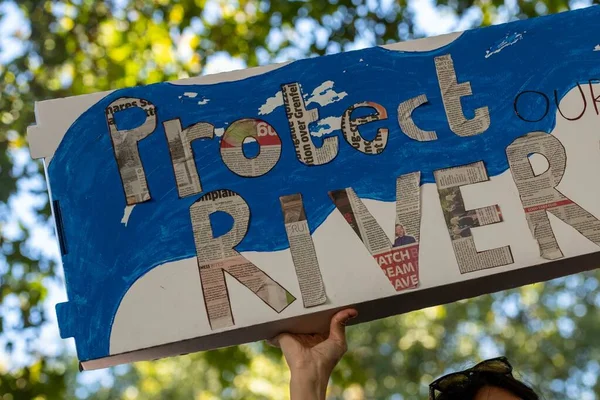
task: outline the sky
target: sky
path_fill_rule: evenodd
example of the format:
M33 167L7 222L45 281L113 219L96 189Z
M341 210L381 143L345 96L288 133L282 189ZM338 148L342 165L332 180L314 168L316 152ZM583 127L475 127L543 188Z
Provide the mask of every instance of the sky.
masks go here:
M15 236L18 232L17 224L19 220L31 229L32 235L31 244L48 258L59 261L59 252L52 227L39 225L32 208L44 202L44 198L36 197L27 192L31 189L43 187L42 176L20 182L19 193L11 199L9 206L14 214L9 219L9 224L2 229L7 237ZM426 36L432 36L465 29L481 18L480 11L475 9L468 11L462 19L458 19L450 9L435 8L433 0L414 0L409 2L409 7L415 18L416 34ZM56 303L67 301L64 284L49 279L46 283L50 290L45 305L49 321L43 326L41 338L36 341L40 350L47 354L57 354L63 352L75 353L73 339L61 340L59 336L54 307ZM0 20L0 65L5 65L23 50L21 43L14 34L27 34L29 29L15 3L7 2L0 5L0 12L3 16ZM17 339L15 353L10 356L2 352L7 338L16 339L16 334L9 332L0 337L0 364L11 369L28 362L23 341ZM224 53L218 53L209 59L203 74L210 74L244 68L244 63L238 59L233 59ZM95 384L110 385L110 378L104 371L82 373L79 380L84 384ZM31 168L31 160L27 149L12 152L16 169ZM18 299L9 297L0 307L0 311L5 317L8 324L15 320L16 314L10 309L18 305ZM507 22L516 6L516 0L507 0L501 10L495 23ZM193 35L193 30L188 30L181 37L177 52L182 59L192 55L186 44ZM369 32L365 32L358 40L344 50L353 50L371 46L374 38ZM299 46L306 45L302 41L303 32L311 32L316 28L308 21L300 21L297 25L296 39ZM298 58L301 53L291 51L284 54L275 62ZM207 12L209 17L218 18L219 8L208 5ZM577 0L571 2L573 7L579 8L591 4L590 0ZM393 0L382 0L379 4L384 9L391 6ZM326 39L325 33L316 29L317 38ZM283 38L274 32L270 40L277 41ZM328 51L339 51L339 48L332 48ZM0 274L4 270L0 264ZM369 0L375 4L377 0Z

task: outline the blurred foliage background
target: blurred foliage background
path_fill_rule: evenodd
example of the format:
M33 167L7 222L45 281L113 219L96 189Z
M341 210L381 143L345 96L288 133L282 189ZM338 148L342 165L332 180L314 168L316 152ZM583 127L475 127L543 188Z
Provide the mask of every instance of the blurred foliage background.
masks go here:
M96 373L78 373L72 342L59 341L53 311L56 300L50 293L64 291L40 161L30 160L25 141L26 127L34 122L34 101L163 81L219 71L221 63L240 68L326 54L529 17L590 5L593 1L535 0L328 0L59 0L0 1L0 50L0 400L61 399L286 399L288 375L280 351L260 343L122 367ZM349 329L350 351L335 371L329 393L331 399L405 399L426 398L426 386L436 376L482 358L506 354L516 366L521 376L540 390L547 399L600 399L600 313L599 272L592 272L356 326Z

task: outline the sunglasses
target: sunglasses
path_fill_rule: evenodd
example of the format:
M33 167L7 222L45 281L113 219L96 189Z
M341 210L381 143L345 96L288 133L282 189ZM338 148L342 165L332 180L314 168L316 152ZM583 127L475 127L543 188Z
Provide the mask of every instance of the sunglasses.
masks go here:
M429 400L436 400L439 394L456 394L461 393L470 388L472 384L476 382L481 373L508 376L512 376L513 369L505 356L484 361L467 370L446 375L432 382L429 387Z

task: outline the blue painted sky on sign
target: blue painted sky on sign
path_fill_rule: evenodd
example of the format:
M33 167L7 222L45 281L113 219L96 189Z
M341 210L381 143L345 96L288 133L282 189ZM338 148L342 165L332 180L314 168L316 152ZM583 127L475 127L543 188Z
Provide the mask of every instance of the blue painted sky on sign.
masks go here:
M591 9L468 32L446 48L426 53L403 53L377 48L300 61L266 74L241 81L209 85L178 86L165 83L116 91L89 109L70 128L49 166L53 200L60 200L68 251L63 260L70 302L58 308L62 334L75 336L80 360L107 356L111 324L120 300L132 283L156 265L196 255L188 208L198 197L178 198L162 122L180 117L183 127L203 120L222 128L240 118L260 117L275 127L283 142L280 162L265 176L245 180L231 173L219 157L219 140L194 142L196 161L204 192L224 188L238 192L250 205L251 219L248 233L237 249L241 251L272 251L288 247L278 200L280 195L302 192L310 228L313 232L335 208L326 194L329 190L352 187L360 197L388 201L395 201L395 177L405 173L422 170L424 181L431 182L433 170L484 160L491 176L504 172L507 166L504 150L515 138L535 130L550 132L554 125L555 106L551 104L549 116L538 123L527 123L516 117L513 107L514 97L523 90L539 90L552 98L555 88L561 97L578 82L600 77L600 53L593 51L599 40L595 30L600 8ZM358 152L345 142L338 130L327 134L339 137L339 153L334 161L324 166L308 167L297 161L283 107L277 107L270 114L258 116L260 107L279 90L280 84L298 81L307 95L325 82L332 81L335 92L348 94L340 100L324 106L312 101L307 107L319 109L320 119L339 117L348 106L361 101L376 101L388 110L388 120L363 126L360 131L370 139L379 126L391 129L387 149L380 155L370 156ZM125 201L104 115L104 108L115 99L123 96L144 98L156 104L159 124L155 132L140 143L139 147L153 200L136 206L126 228L121 222ZM444 111L433 58L445 54L452 54L459 82L470 81L475 94L462 100L467 117L472 117L475 109L486 105L490 110L491 128L476 137L460 138L450 131ZM414 115L415 122L423 129L437 131L439 141L419 142L410 139L400 131L396 118L397 104L421 94L427 94L430 104L417 110ZM522 34L521 39L486 58L486 51L514 34ZM545 107L544 101L523 103L524 112L530 106L532 115Z

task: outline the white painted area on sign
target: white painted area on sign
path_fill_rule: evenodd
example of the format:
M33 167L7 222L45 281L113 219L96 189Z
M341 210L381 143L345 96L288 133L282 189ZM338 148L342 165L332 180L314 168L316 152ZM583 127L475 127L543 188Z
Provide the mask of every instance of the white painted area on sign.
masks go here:
M224 132L225 132L225 128L215 128L214 132L215 136L219 137L223 136Z
M316 131L311 131L311 135L317 137L321 137L328 134L341 129L341 117L331 116L318 121L317 124Z
M461 32L457 32L434 37L391 44L380 46L386 49L394 51L419 52L424 52L434 50L446 46L454 41L463 34Z
M322 107L341 100L349 94L345 92L336 92L334 89L334 81L326 81L314 89L310 97L307 98L306 104L307 106L312 103L317 103Z
M524 33L515 33L509 34L499 43L493 46L489 49L486 52L485 58L487 59L495 54L499 53L506 48L515 44L523 39L525 31Z
M278 107L283 105L283 96L281 90L280 90L273 96L267 99L267 100L259 109L259 115L265 115L269 114L275 110Z
M121 223L125 225L126 228L129 220L134 207L136 206L134 203L134 205L130 205L126 206L124 210L124 214L122 218Z

